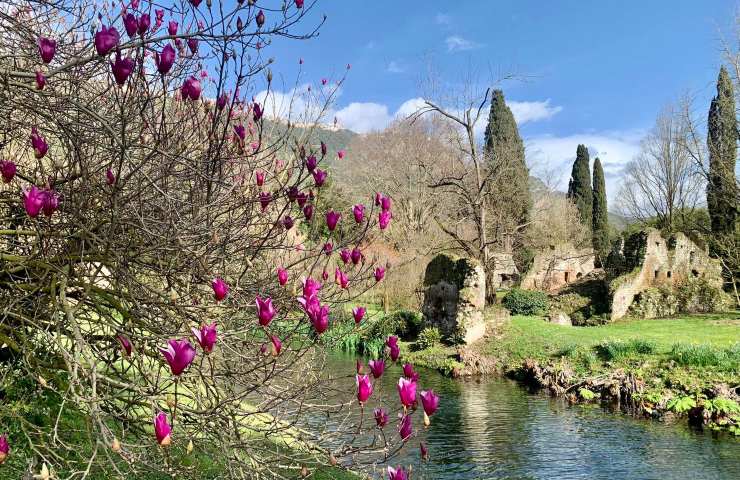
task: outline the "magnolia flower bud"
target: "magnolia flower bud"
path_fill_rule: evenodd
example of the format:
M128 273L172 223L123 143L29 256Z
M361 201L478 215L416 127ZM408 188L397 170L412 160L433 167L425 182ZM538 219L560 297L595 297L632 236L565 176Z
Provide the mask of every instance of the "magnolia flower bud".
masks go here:
M330 454L329 459L329 461L332 466L336 466L338 462L337 463L337 459L332 455L334 454Z
M34 474L33 478L39 480L49 480L51 477L49 469L45 463L44 463L39 474Z
M192 440L193 439L190 439L187 445L186 450L187 454L189 454L193 452L194 446Z
M303 466L301 470L301 476L304 477L308 477L309 473L309 472L306 466Z
M38 379L38 380L40 384L43 388L48 388L48 384L46 380L41 376L39 374Z
M114 437L113 442L112 440L111 448L114 452L118 453L122 450L121 445L118 439Z
M423 416L424 425L427 427L431 426L430 425L430 419L426 412L424 412L424 418Z

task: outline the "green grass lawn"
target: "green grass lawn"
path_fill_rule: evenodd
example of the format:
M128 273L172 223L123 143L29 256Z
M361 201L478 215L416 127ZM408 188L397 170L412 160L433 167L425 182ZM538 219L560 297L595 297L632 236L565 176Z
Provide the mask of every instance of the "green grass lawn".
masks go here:
M669 353L675 344L698 344L720 348L729 348L740 342L740 313L735 313L698 315L678 318L642 320L625 320L601 326L589 327L571 327L552 324L538 317L513 316L510 324L503 329L502 336L490 341L487 347L488 353L497 354L505 353L514 360L522 360L527 357L542 359L576 347L592 348L605 342L641 340L655 344L654 353Z

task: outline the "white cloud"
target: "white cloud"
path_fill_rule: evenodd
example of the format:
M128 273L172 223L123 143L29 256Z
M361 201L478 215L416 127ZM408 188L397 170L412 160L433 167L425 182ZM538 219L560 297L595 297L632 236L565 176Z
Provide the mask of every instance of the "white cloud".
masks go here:
M390 73L401 73L405 72L405 69L399 62L395 61L391 61L387 66L387 71Z
M476 49L481 47L482 45L473 41L469 40L457 35L446 37L445 42L448 52L455 52L471 50Z
M435 17L435 22L439 25L444 25L446 26L451 24L451 19L450 15L441 13L437 13Z
M521 125L528 122L538 121L550 119L555 115L563 110L563 106L554 106L550 105L550 99L543 101L526 102L508 101L507 104L510 108L518 125Z
M621 132L600 132L577 134L561 137L550 135L537 136L526 139L526 157L534 175L549 181L553 187L562 190L566 190L578 144L583 144L588 147L592 161L598 156L601 160L604 167L607 191L610 202L614 199L618 191L622 177L623 168L638 153L642 136L644 132L637 130Z
M387 106L381 104L369 102L352 102L347 106L337 111L335 115L341 126L358 133L365 133L376 130L380 130L384 128L392 121L392 117L389 113Z

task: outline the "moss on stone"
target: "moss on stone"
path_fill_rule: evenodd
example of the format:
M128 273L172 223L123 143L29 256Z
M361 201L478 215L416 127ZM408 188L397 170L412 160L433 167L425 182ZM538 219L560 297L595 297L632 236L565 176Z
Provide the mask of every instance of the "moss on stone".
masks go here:
M427 286L433 285L443 280L453 283L459 290L463 290L465 280L474 270L477 265L476 261L472 259L459 257L446 253L441 253L432 259L426 268L424 280L424 285Z

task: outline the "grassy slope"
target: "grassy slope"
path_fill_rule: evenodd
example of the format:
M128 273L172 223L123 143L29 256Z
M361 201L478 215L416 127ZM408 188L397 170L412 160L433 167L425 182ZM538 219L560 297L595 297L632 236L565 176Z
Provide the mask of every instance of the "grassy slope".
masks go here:
M729 347L740 341L740 314L717 314L668 319L644 320L633 320L592 327L570 327L551 324L537 317L515 316L503 333L503 337L492 340L487 348L488 352L497 355L504 354L512 360L522 360L528 357L543 359L554 356L566 349L577 347L592 348L605 341L626 341L638 339L655 343L655 354L667 354L676 343L697 343L706 344L716 347Z

